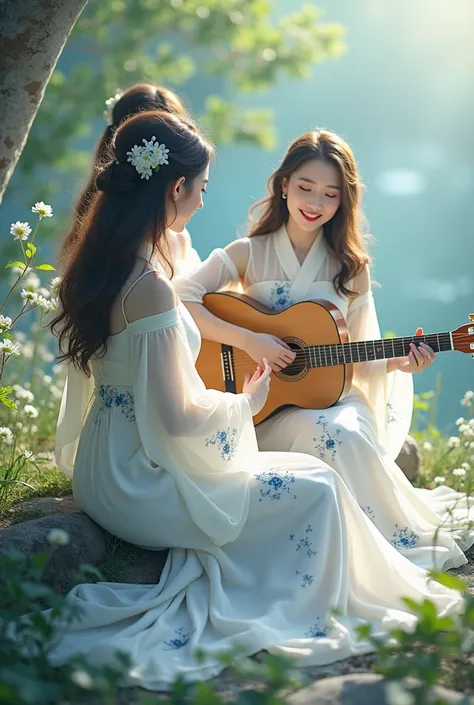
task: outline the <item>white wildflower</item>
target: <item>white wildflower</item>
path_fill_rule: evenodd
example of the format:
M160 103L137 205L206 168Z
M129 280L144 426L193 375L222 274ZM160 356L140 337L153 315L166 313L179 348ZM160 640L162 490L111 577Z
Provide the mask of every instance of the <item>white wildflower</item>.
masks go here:
M71 675L71 679L75 685L85 690L91 690L94 686L94 681L90 675L87 671L80 669L82 670L75 670Z
M58 376L63 373L64 367L65 366L59 363L58 363L53 366L52 371L55 376Z
M423 443L423 446L424 450L428 451L432 451L433 449L433 447L431 443L427 441Z
M37 409L33 406L29 404L28 404L24 407L23 411L25 415L29 418L36 418L38 417L38 413Z
M33 213L37 213L40 218L49 217L53 216L52 206L48 205L41 201L36 203L31 209Z
M22 351L22 355L27 359L32 359L34 355L34 351L35 347L33 342L31 341L27 341L23 346Z
M33 461L35 460L35 458L32 452L33 451L27 450L29 449L25 449L22 451L25 458L25 459Z
M56 295L58 294L60 285L61 283L61 277L57 276L52 279L50 285L50 289L53 294Z
M465 469L467 471L471 470L470 469L470 464L467 462L465 462L461 464L461 468Z
M17 399L22 400L29 404L31 404L34 400L34 394L30 390L22 388L18 385L15 385L14 391Z
M57 385L53 385L50 387L50 391L53 398L59 400L62 398L62 391Z
M15 331L15 336L17 341L20 342L25 342L27 338L26 334L22 331Z
M50 375L44 374L43 376L43 380L44 384L48 386L52 384L52 378Z
M3 353L7 355L20 356L20 350L18 344L13 342L8 339L3 339L0 345L0 353Z
M405 689L405 688L401 683L397 682L388 682L386 685L386 697L388 705L415 705L415 699L413 695Z
M472 399L474 396L474 392L470 390L467 390L463 398L460 402L462 406L469 407L472 405Z
M434 483L437 484L441 484L445 483L445 477L441 476L436 476L434 479Z
M466 476L466 471L464 468L460 467L455 469L452 471L452 474L458 477L462 477Z
M6 317L2 315L0 315L0 333L3 333L10 329L12 324L12 320L10 317Z
M41 282L39 276L33 271L24 278L23 283L26 290L33 292L37 290L41 286Z
M24 427L23 423L19 422L18 421L15 425L16 429L20 431L23 431L25 427Z
M27 290L28 289L23 289L21 292L21 296L25 302L26 303L36 304L38 299L38 294L35 292Z
M21 241L27 240L31 232L31 228L27 222L23 222L17 221L11 225L10 230L10 234L13 235L15 240L23 240Z
M11 429L7 427L0 427L0 440L4 442L7 445L11 445L13 441L13 433Z
M458 426L459 426L465 422L465 421L464 417L460 417L456 420L455 424Z
M42 310L47 312L51 311L55 309L55 305L48 299L41 295L39 295L37 300L37 304L41 309Z
M144 146L134 145L131 150L127 153L128 161L133 165L142 179L150 179L154 170L159 170L161 165L169 164L168 157L169 151L164 144L158 144L154 135L149 141L142 139Z
M460 439L457 437L453 436L448 439L447 444L449 448L458 448L460 445Z
M41 286L38 290L38 294L46 298L49 298L50 294L50 290L45 287Z
M48 540L51 545L62 546L66 546L69 542L69 536L67 532L63 530L59 529L52 529L49 533L47 537Z
M38 432L38 426L34 424L30 427L29 431L30 433L35 434Z
M54 361L55 357L53 353L47 349L47 347L42 345L41 347L40 345L38 351L42 361L43 361L49 364L50 363Z
M113 124L113 111L114 107L118 100L122 97L123 93L122 89L116 89L114 96L110 97L105 102L106 108L103 113L103 114L109 124Z

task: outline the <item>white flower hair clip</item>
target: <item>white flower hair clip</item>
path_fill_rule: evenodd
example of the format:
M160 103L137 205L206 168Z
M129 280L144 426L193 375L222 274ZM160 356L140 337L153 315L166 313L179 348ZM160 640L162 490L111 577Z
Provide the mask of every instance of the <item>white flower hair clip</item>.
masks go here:
M127 153L127 161L132 164L140 175L142 179L149 179L152 175L153 171L158 171L161 165L169 165L168 157L169 151L164 144L159 144L154 135L149 141L143 139L144 146L134 145L131 150Z
M114 95L105 101L106 108L103 113L103 114L109 125L113 124L112 116L113 110L115 105L122 96L124 92L120 89L117 89Z

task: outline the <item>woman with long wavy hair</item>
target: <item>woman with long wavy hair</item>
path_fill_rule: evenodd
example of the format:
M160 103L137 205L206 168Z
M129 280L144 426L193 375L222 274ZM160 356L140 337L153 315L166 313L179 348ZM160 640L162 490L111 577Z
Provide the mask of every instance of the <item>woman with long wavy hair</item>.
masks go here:
M199 326L203 337L244 349L256 362L266 357L274 371L282 370L295 359L295 354L280 340L269 335L258 334L227 323L212 315L202 304L204 294L240 283L245 294L277 312L304 300L324 299L336 306L345 318L351 341L377 340L381 338L371 285L368 254L362 229L361 182L353 152L345 140L333 132L322 130L303 134L290 145L281 163L269 180L269 196L256 206L259 216L252 226L248 237L233 242L223 250L217 250L189 278L177 282L177 289ZM327 409L286 408L257 426L257 434L260 450L307 452L331 465L344 480L359 504L388 541L408 558L423 568L431 565L435 556L438 567L447 569L459 560L460 548L467 549L474 541L474 531L466 531L469 521L474 519L474 509L468 509L462 495L448 488L438 488L432 491L414 489L395 462L410 427L413 398L412 373L421 372L430 366L435 356L433 350L422 341L418 346L412 344L408 356L354 364L353 384L349 395Z
M164 86L148 83L137 83L123 91L117 91L115 95L107 100L104 115L108 123L95 149L92 169L87 181L80 194L74 209L73 223L62 246L61 258L65 263L71 255L76 245L82 222L96 193L96 177L103 164L109 160L110 154L110 146L118 126L126 119L132 116L148 110L158 110L173 114L180 118L188 118L188 112L178 95ZM185 273L198 266L201 260L193 246L189 232L186 228L180 232L169 230L168 235L168 245L174 268L175 273Z
M457 613L462 603L459 594L431 580L389 545L364 515L337 474L321 461L296 453L259 453L252 419L267 400L270 368L266 360L245 383L241 395L207 390L194 367L200 344L199 332L170 282L171 269L164 256L167 229L183 228L201 206L213 150L195 127L164 113L147 112L123 122L113 137L111 159L98 171L97 192L81 229L79 240L60 286L60 313L51 325L59 337L61 356L68 364L68 375L57 428L56 455L58 466L72 477L77 506L117 538L150 549L171 549L157 586L102 583L77 585L67 599L80 610L80 622L63 628L52 658L58 664L79 653L98 663L113 661L118 651L130 658L135 679L129 683L154 690L168 689L177 677L192 680L211 678L225 668L219 654L238 647L244 656L266 649L291 653L304 663L323 664L371 649L358 639L356 626L366 619L379 634L396 624L410 626L416 621L401 599L432 597L440 614Z

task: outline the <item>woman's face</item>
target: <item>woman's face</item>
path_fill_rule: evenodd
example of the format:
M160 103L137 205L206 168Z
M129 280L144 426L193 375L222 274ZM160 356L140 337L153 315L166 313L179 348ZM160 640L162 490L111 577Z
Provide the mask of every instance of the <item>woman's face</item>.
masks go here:
M187 186L184 177L178 180L174 186L170 195L170 201L168 205L168 210L170 221L167 225L167 227L177 232L182 232L197 210L203 207L203 195L206 191L206 187L209 177L209 166L194 180L191 186Z
M333 218L337 211L341 202L341 178L338 168L332 162L314 159L305 163L293 172L289 178L282 181L282 190L287 198L287 204L291 220L301 231L312 233L318 230Z

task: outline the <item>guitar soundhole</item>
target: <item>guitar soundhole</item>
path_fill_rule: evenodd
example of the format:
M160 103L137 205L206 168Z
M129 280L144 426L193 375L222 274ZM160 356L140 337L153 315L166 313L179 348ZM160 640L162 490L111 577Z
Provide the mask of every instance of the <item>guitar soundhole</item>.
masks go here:
M289 365L283 370L275 374L280 378L289 381L295 381L305 375L307 371L306 355L304 350L305 346L303 342L297 339L293 339L285 338L284 341L296 354L295 361Z

